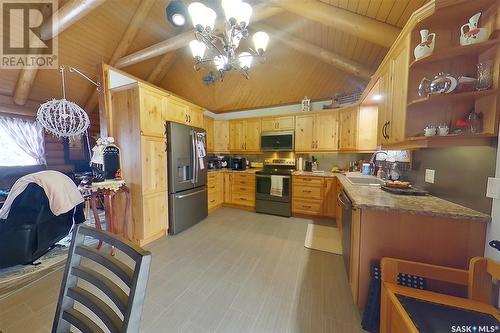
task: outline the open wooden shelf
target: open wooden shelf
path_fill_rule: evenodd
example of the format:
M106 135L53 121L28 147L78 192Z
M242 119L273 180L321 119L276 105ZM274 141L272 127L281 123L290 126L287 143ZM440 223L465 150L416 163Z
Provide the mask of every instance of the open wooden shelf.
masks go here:
M473 55L477 56L492 47L500 43L500 38L490 40L480 43L464 46L458 46L441 50L435 51L430 55L410 63L409 68L415 67L420 65L427 64L433 62L441 61L449 59L460 56Z
M400 148L409 149L433 148L459 146L482 146L491 144L492 140L498 136L497 134L487 133L483 133L481 134L451 134L444 136L428 136L430 137L422 136L405 138L407 139L405 141L394 144L383 145L383 149L402 149Z
M474 99L485 96L499 93L500 89L488 89L490 90L476 91L471 91L459 93L439 94L431 95L427 97L414 100L407 104L407 107L410 108L413 106L419 105L421 106L436 102L447 102Z

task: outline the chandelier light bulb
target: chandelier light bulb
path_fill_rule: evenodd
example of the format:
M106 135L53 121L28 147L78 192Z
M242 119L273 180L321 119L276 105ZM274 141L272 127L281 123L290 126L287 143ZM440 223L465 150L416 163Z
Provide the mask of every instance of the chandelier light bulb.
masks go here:
M239 59L240 67L246 70L247 70L251 67L253 59L253 56L248 52L243 52L239 54Z
M264 52L266 51L269 40L269 35L263 31L259 31L253 35L253 40L255 48L260 54L260 52Z
M230 21L232 20L237 21L240 12L242 0L222 0L221 4L225 14L226 20L231 23Z
M205 16L205 23L204 25L205 29L213 30L215 25L215 22L217 17L216 12L212 9L208 7L204 7L206 8L204 16Z
M241 2L238 11L238 15L236 18L239 24L243 26L248 26L253 10L251 6L247 3L245 2Z
M197 40L192 40L189 44L192 54L195 59L203 59L205 53L206 47L207 46L203 43Z
M191 18L192 23L195 28L198 28L198 26L205 27L207 9L208 9L205 5L199 2L192 2L188 7L188 11Z

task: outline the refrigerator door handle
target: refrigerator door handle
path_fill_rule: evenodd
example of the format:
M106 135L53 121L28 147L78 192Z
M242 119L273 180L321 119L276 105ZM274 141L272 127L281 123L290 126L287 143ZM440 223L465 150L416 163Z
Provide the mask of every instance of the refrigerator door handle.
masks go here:
M192 169L192 178L191 180L193 184L196 184L197 160L196 155L195 133L194 131L193 131L191 131L192 141L192 156L193 160Z

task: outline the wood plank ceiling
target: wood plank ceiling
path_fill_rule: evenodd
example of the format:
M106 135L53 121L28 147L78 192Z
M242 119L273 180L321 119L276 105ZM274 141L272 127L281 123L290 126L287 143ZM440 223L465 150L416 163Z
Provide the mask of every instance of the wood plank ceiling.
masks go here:
M250 80L246 80L237 73L228 74L223 82L208 87L201 81L202 73L193 71L193 62L188 46L177 50L174 55L156 57L121 69L145 80L157 68L155 75L158 85L215 112L223 112L299 102L306 95L313 99L331 98L334 94L362 89L367 82L314 57L295 50L277 40L272 35L265 63L255 65L250 71ZM126 29L141 0L107 0L104 4L59 35L59 63L74 66L89 74L95 73L96 67L101 61L108 62ZM307 42L360 64L374 72L387 52L387 48L315 21L311 21L286 11L261 22L275 29L284 31ZM403 27L412 13L426 2L426 0L320 0L326 4L353 12L399 28ZM154 4L133 42L126 53L130 54L190 29L190 26L182 29L172 27L164 16L168 0L157 0ZM29 96L30 100L41 101L62 96L58 70L39 70ZM76 75L68 75L67 87L69 98L83 107L89 99L95 87ZM0 70L0 94L12 97L20 70ZM213 7L218 6L219 1L211 0L206 3ZM255 32L250 24L250 33ZM158 64L166 68L157 69Z

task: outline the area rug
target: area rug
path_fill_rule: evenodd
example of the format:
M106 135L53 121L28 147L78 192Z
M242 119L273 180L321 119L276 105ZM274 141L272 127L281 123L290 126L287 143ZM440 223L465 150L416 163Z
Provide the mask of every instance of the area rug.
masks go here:
M308 226L304 245L306 248L342 255L341 235L338 228L325 226L321 225L312 224L308 224Z
M55 247L37 260L35 261L36 265L19 265L2 269L0 269L0 299L7 297L12 293L28 285L65 266L69 247L71 240L71 235L69 235L57 243ZM95 226L94 220L91 213L91 218L85 222L86 225ZM100 221L105 221L104 212L99 211L99 217ZM105 224L103 222L101 227L105 228Z

